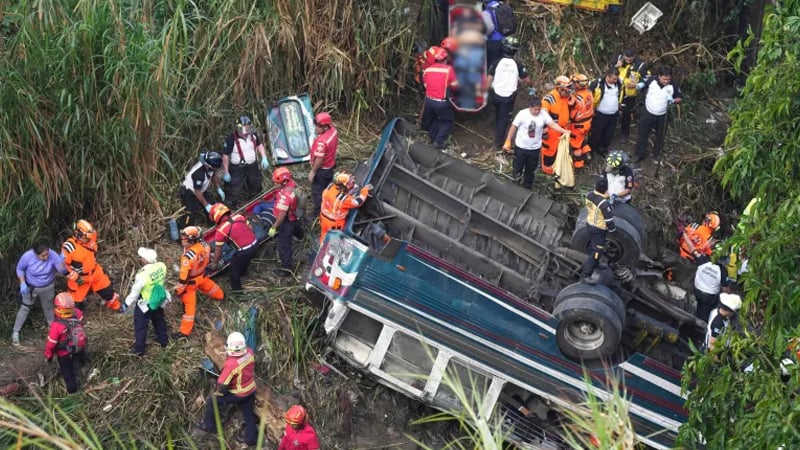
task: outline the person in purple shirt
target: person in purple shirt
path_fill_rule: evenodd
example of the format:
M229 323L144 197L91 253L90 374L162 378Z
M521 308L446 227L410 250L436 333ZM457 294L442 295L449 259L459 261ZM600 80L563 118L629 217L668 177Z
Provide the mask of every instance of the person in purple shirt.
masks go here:
M55 294L55 279L56 273L66 274L66 269L61 256L49 247L46 242L40 241L22 255L16 266L16 274L20 283L21 301L12 332L12 345L20 345L20 332L37 297L40 301L48 325L54 321L53 301Z

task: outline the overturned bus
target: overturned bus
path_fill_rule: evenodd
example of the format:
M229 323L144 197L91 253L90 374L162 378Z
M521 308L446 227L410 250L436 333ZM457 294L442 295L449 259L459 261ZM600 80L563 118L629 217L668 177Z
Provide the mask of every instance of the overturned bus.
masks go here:
M694 317L694 301L686 292L664 280L663 267L642 254L646 237L640 214L628 205L615 205L617 232L609 235L608 256L602 283L588 284L577 281L588 235L583 214L570 228L565 207L416 141L414 129L401 119L394 119L385 127L378 148L369 161L356 167L358 183L374 185L372 196L359 210L351 212L343 232L329 232L308 273L307 287L316 289L330 300L325 325L333 349L346 361L392 388L445 412L464 408L448 378L460 378L469 398L481 398L478 413L485 418L497 417L508 440L524 448L561 448L562 412L584 401L589 385L600 398L608 395L609 380L620 380L630 398L630 415L638 440L654 448L673 448L678 429L687 417L680 385L680 370L690 351L689 342L703 339L705 323Z

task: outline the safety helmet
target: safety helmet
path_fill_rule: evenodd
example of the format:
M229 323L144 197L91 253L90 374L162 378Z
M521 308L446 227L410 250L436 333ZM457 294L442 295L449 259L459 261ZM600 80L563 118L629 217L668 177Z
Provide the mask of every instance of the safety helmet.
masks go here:
M277 184L282 184L292 180L292 175L288 168L284 167L279 167L272 173L272 181Z
M229 356L241 356L245 354L247 349L247 346L245 338L242 333L238 332L233 332L228 335L226 343L226 351Z
M237 129L238 133L242 136L248 136L253 133L253 126L251 120L248 116L240 116L237 122Z
M706 213L703 223L714 230L718 230L720 226L721 222L719 215L715 212Z
M449 36L444 38L441 42L440 47L445 49L447 51L452 53L457 51L458 47L458 43L456 39L452 37Z
M222 165L222 158L220 154L216 152L205 149L199 156L199 161L203 164L216 169L220 168Z
M330 126L332 122L332 118L329 113L325 112L321 112L316 115L314 120L316 125L323 126Z
M299 405L292 405L287 411L284 416L284 417L288 424L293 425L301 425L305 423L307 414L306 410L303 406Z
M449 56L447 52L444 48L440 47L436 47L433 52L433 56L436 62L437 61L445 61Z
M353 187L354 183L352 176L344 172L337 172L334 176L334 183L345 187L349 189Z
M589 81L589 79L585 74L579 73L572 76L572 82L577 86L581 88L585 88L588 87Z
M76 238L83 242L87 242L96 239L96 232L91 223L82 219L77 221L74 227L73 233Z
M54 303L55 313L58 317L63 318L68 318L73 316L74 312L74 301L71 295L67 292L62 292L55 296Z
M618 169L623 166L624 159L624 155L622 151L616 150L610 152L606 159L606 164L609 169L614 170Z
M555 80L555 86L558 91L561 95L565 96L570 94L573 86L571 81L568 77L561 75L563 76L558 76Z
M230 209L222 203L216 203L210 208L209 215L213 222L218 224L220 221L226 214L230 213Z
M509 53L516 53L519 48L519 41L517 37L511 36L507 36L502 39L501 43L504 50Z
M733 312L737 312L741 308L742 304L742 300L740 296L736 294L720 293L720 303L729 310Z
M180 232L181 239L184 239L192 243L199 241L201 237L201 231L200 227L194 226L188 226L184 228Z

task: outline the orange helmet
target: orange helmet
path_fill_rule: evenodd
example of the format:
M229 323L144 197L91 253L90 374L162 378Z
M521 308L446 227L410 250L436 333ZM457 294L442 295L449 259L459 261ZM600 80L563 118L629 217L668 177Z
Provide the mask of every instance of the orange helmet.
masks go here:
M323 126L330 126L332 122L332 119L329 113L325 112L321 112L316 115L314 120L316 125Z
M74 301L71 295L67 292L61 292L54 298L55 315L61 318L71 318L74 314Z
M181 239L184 239L192 243L199 241L202 233L200 227L194 226L188 226L181 230L180 237L181 235Z
M334 183L342 186L347 189L351 189L353 187L354 183L352 176L344 172L337 172L334 176L333 181Z
M589 79L585 74L579 73L574 75L573 74L571 81L580 88L587 88L589 83Z
M300 405L294 405L288 409L289 410L285 413L284 417L288 424L293 425L301 425L305 423L306 419L306 411L304 407Z
M573 85L571 80L567 77L562 75L556 78L554 84L560 95L565 96L569 95L572 91Z
M456 39L448 36L444 38L441 42L440 47L445 49L447 51L452 53L457 51L458 47L458 43Z
M279 167L272 173L272 179L274 183L278 184L282 184L292 180L292 175L288 168L284 167Z
M87 242L96 239L96 232L91 223L85 220L81 219L75 224L73 232L75 237L82 242Z
M449 56L447 52L448 51L441 47L436 47L433 52L433 56L435 61L445 61Z
M711 212L707 214L706 213L703 223L708 226L714 230L718 230L721 224L720 216L715 212Z
M211 208L209 215L213 222L218 224L225 215L230 213L230 209L222 203L215 203Z

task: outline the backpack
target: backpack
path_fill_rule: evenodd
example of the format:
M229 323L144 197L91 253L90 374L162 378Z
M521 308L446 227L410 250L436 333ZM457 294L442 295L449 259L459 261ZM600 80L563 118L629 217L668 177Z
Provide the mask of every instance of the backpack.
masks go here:
M496 2L491 8L491 15L493 19L496 31L505 36L503 37L513 35L516 31L517 25L513 10L510 5L500 2Z
M151 310L155 310L161 307L167 297L167 293L163 285L157 283L153 285L148 304L148 308Z
M66 334L67 339L59 344L60 348L69 352L70 355L81 353L85 351L88 343L88 340L82 323L76 318L72 318L68 319L57 319L67 327L65 334Z

